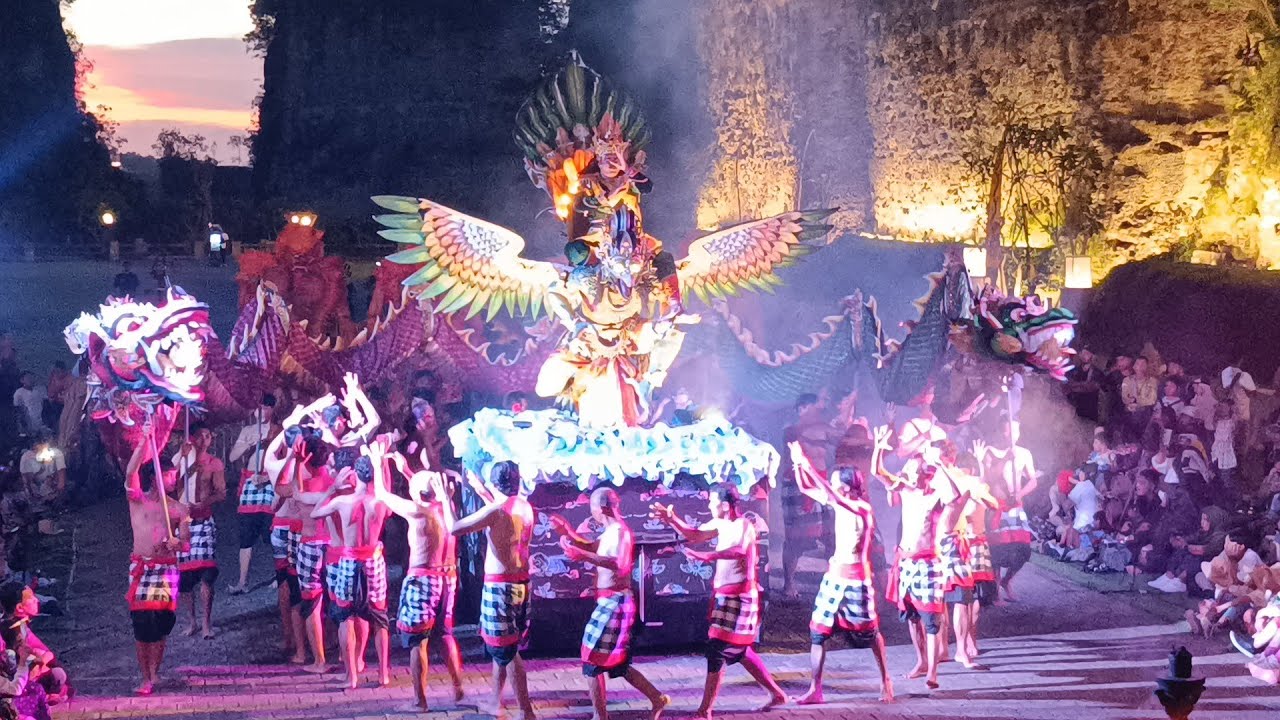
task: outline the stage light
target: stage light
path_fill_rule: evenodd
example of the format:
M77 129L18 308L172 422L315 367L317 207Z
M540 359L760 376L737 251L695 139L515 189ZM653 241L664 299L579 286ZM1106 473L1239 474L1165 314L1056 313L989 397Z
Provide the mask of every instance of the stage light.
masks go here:
M296 211L288 214L287 219L290 224L299 225L303 227L310 227L315 224L317 217L315 213L307 211Z
M122 168L122 162L118 160L113 160L110 164L111 168L118 169Z
M103 211L100 217L100 223L104 226L111 226L115 224L116 218L113 212L109 211Z
M308 214L301 216L300 220L300 224L305 227L308 227L312 225L314 221L314 217Z
M963 261L968 275L972 278L985 278L987 274L987 250L983 247L965 247L963 250Z
M300 220L300 216L297 214L292 214L289 218L289 222L292 224L299 224Z
M1066 256L1065 287L1071 289L1087 289L1093 287L1093 282L1090 257L1085 256Z

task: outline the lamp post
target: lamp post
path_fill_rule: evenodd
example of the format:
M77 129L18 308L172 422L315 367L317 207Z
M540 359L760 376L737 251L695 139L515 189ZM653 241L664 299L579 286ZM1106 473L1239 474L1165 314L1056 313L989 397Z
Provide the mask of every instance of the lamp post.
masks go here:
M120 252L119 244L115 237L115 230L117 221L117 217L113 211L107 209L102 211L99 217L102 235L102 240L107 247L110 260L114 262L119 260Z

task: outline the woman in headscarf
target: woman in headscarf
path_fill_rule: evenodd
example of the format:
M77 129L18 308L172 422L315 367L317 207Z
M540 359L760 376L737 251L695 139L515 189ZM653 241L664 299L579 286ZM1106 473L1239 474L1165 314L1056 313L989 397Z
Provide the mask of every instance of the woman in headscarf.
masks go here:
M1154 588L1169 593L1187 593L1187 583L1195 578L1201 561L1215 557L1223 551L1227 536L1227 524L1231 514L1216 506L1208 506L1201 511L1200 532L1196 535L1174 534L1170 540L1171 552L1165 565L1165 573L1147 584Z

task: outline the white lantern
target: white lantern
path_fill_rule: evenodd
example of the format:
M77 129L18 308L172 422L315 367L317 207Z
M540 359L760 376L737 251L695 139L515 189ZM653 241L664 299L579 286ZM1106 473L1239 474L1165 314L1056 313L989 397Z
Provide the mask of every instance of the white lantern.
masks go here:
M1093 287L1093 282L1090 257L1085 256L1066 256L1065 287L1071 289L1087 289Z
M965 247L963 250L963 261L968 275L972 278L984 278L987 274L987 250L983 247Z

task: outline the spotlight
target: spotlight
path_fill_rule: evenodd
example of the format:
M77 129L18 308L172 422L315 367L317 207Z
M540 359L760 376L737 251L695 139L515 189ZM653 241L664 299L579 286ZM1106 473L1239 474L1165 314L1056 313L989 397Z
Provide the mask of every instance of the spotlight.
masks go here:
M114 225L116 221L116 217L112 211L104 211L100 216L100 223L104 226L110 226Z

